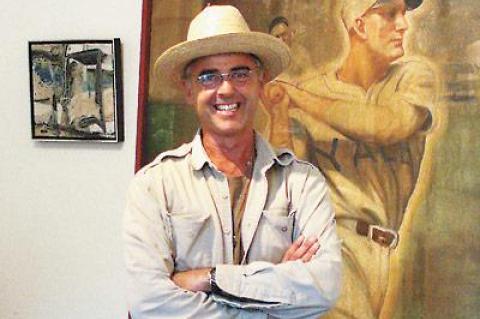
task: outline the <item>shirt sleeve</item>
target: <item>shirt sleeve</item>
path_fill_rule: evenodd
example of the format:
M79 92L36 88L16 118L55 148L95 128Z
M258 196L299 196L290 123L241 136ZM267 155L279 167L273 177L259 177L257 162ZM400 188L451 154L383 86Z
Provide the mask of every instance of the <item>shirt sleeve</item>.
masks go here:
M202 292L195 292L186 291L176 285L170 278L174 270L174 262L172 256L172 245L170 232L165 213L165 201L162 197L161 183L141 171L134 179L130 186L128 193L124 223L125 256L126 260L129 309L134 319L192 318L240 318L266 318L266 314L254 309L241 309L218 303L212 299L210 294Z
M214 293L213 298L220 303L243 309L259 309L275 318L316 318L330 309L334 304L339 295L341 284L341 243L336 233L336 227L334 215L328 193L327 186L323 177L316 168L309 164L302 164L302 170L291 172L289 183L293 189L291 193L293 206L296 210L294 237L296 238L302 234L307 237L316 236L320 244L320 248L310 262L293 261L277 264L266 262L253 262L247 265L216 265L216 283L223 293Z
M424 124L420 129L425 131L429 131L436 127L439 119L443 116L437 106L438 105L439 79L434 67L425 61L416 60L412 60L405 63L401 69L401 79L397 85L396 96L399 100L414 106L418 108L427 110L429 114Z
M437 97L438 83L437 77L433 67L426 62L418 60L413 60L392 65L385 78L375 83L368 89L367 94L363 94L360 89L332 78L329 74L312 80L300 87L286 86L290 100L291 109L300 108L303 114L310 114L317 123L321 122L341 135L357 141L366 142L378 145L392 145L403 141L417 134L427 133L436 127L438 111ZM308 127L309 131L315 131L315 135L321 140L328 138L330 129L324 133L315 126ZM308 124L308 119L302 116L300 121L304 124Z

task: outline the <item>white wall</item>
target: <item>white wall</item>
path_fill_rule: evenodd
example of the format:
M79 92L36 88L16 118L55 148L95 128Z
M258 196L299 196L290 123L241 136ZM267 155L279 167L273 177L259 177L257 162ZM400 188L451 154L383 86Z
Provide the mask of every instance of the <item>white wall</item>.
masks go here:
M136 125L139 51L141 20L141 0L0 0L0 164L0 318L44 319L115 319L126 318L126 310L121 233L121 222L126 188L133 174ZM27 41L32 40L99 39L118 37L122 40L126 139L122 144L48 143L31 141L30 134L29 77Z

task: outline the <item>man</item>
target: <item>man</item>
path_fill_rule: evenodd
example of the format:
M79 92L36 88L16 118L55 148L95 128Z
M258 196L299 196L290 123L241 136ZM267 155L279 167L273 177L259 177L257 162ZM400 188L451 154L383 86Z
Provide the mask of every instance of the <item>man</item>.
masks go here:
M297 41L295 41L296 30L290 25L288 19L282 16L276 16L271 22L269 26L269 33L273 36L284 42L287 46L291 48L292 55L295 57L290 63L289 67L280 74L277 78L277 80L294 83L297 79L302 77L308 67L312 66L310 55L306 48Z
M296 85L278 81L269 85L266 90L264 103L271 113L269 139L274 145L292 147L298 157L307 159L317 165L324 174L331 188L338 226L339 235L343 239L344 277L341 297L335 309L328 316L339 318L378 318L384 306L390 271L390 257L398 242L398 231L420 174L420 165L425 156L425 143L427 134L433 129L438 118L434 113L436 94L435 74L426 62L414 59L397 61L404 53L403 42L408 26L405 11L417 8L423 1L393 0L351 0L344 3L341 13L349 41L349 50L340 67L332 72L314 76Z
M137 174L129 190L125 220L126 258L129 282L130 309L134 319L161 318L317 318L333 305L338 295L341 263L340 243L335 233L335 221L328 197L325 180L313 165L297 160L288 150L274 151L253 129L254 114L266 80L279 74L289 64L289 50L281 41L263 33L251 32L238 10L230 6L207 6L190 24L187 40L167 50L157 59L156 68L181 86L187 100L196 110L201 128L191 143L161 154Z
M269 26L269 33L273 36L279 39L284 42L284 43L290 47L292 42L293 34L294 33L289 25L288 19L282 16L276 16L271 22Z

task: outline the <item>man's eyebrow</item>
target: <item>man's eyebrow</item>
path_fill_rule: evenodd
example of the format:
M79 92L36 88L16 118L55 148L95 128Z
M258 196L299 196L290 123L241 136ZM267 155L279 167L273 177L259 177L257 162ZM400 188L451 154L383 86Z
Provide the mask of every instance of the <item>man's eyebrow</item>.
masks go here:
M202 70L198 75L199 76L207 74L218 73L220 73L221 72L217 69L204 69L206 70ZM244 70L251 70L251 67L250 67L246 65L239 65L241 66L237 66L230 69L230 73L231 71Z
M230 69L230 71L243 70L251 70L251 67L250 67L246 65L240 65L242 66L237 66L233 68Z
M400 9L396 4L388 2L384 2L386 3L379 3L381 4L377 7L371 9L373 10L385 10ZM406 6L404 2L401 6L406 9Z
M199 76L202 75L206 74L219 73L219 70L217 69L204 69L206 70L202 70L199 74Z

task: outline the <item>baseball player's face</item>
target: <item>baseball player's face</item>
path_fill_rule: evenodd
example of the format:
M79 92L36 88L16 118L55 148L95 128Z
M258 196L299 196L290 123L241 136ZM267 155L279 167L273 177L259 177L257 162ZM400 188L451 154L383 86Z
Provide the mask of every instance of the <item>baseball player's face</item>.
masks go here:
M241 135L252 130L255 113L263 87L263 73L251 55L240 53L220 54L201 58L192 63L188 68L189 78L184 84L187 101L196 108L197 115L204 133L208 133L219 136L230 137Z
M403 56L404 52L403 44L405 31L408 29L408 23L406 17L406 8L404 0L392 0L385 3L375 6L367 11L362 18L365 24L366 40L368 46L375 54L391 62Z
M284 23L279 23L273 27L270 33L277 38L278 38L283 41L283 42L289 46L291 45L292 36L292 32L288 26Z

